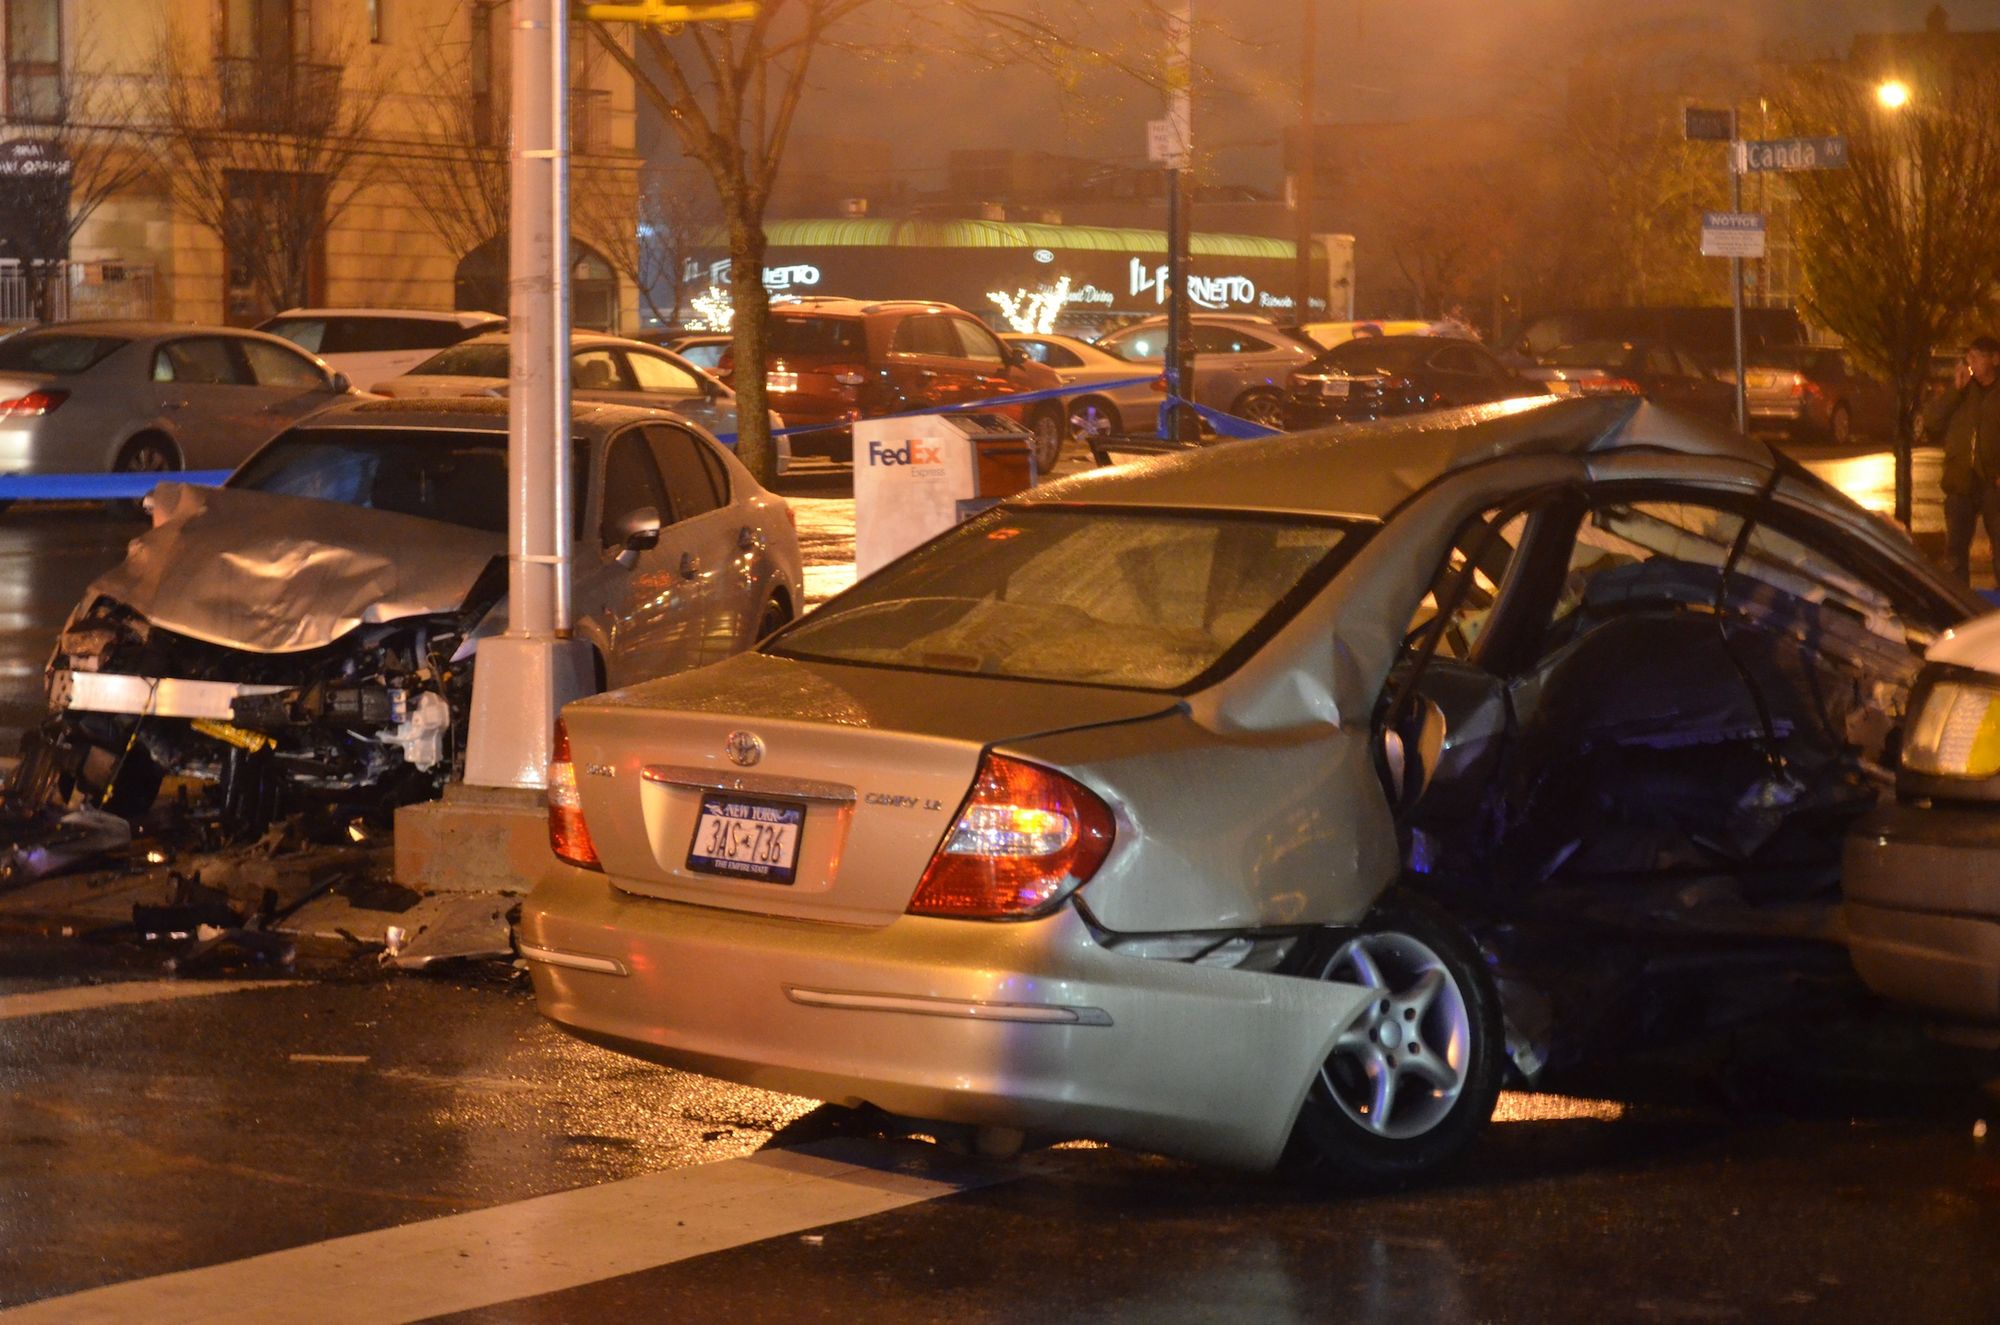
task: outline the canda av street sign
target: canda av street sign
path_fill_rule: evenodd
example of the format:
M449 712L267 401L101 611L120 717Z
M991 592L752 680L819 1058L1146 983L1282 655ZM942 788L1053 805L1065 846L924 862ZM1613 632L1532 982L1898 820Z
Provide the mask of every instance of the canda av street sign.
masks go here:
M1735 165L1737 173L1788 172L1845 168L1848 163L1848 143L1844 136L1825 136L1742 142L1737 146Z

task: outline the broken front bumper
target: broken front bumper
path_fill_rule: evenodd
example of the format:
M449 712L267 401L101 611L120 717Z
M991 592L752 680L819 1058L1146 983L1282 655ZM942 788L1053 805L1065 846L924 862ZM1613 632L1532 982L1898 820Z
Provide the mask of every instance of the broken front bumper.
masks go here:
M1858 822L1847 837L1843 867L1844 913L1852 962L1868 987L1894 1001L1967 1020L2000 1024L2000 808L1897 805L1881 806Z
M240 697L283 692L288 687L57 669L49 674L51 712L85 712L228 722L232 719L234 701Z
M1269 1168L1284 1148L1310 1079L1371 993L1357 986L1119 955L1098 945L1072 907L1029 924L997 924L904 916L883 927L857 927L746 914L624 895L602 875L551 864L523 908L518 931L543 1014L579 1036L649 1059L732 1081L838 1103L868 1103L904 1116L1089 1137L1238 1168Z

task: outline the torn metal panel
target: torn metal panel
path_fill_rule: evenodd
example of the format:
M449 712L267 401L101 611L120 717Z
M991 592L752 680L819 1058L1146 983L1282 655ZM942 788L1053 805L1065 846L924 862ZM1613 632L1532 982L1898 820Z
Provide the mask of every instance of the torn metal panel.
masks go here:
M158 627L201 641L261 653L292 653L321 647L363 625L457 610L504 543L500 536L433 520L300 497L166 483L152 495L156 526L132 542L126 560L90 586L85 604L104 596L130 608Z

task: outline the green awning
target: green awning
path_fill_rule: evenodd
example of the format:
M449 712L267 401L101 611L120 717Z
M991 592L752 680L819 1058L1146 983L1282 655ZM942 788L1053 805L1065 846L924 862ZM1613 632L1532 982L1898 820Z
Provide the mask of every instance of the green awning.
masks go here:
M850 247L1032 249L1133 253L1166 252L1166 235L1158 230L978 220L900 220L863 218L774 221L766 225L768 244L774 248ZM1194 233L1189 240L1193 255L1236 258L1293 259L1294 245L1289 241L1251 235Z

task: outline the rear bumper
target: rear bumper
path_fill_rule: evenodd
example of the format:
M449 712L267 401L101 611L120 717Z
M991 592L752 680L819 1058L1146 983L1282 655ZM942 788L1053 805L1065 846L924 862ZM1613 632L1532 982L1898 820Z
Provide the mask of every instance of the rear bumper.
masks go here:
M1843 875L1844 915L1852 961L1865 983L1887 998L1941 1014L1987 1023L2000 1023L2000 811L1907 805L1883 806L1858 822L1846 841Z
M574 1033L644 1058L750 1085L915 1117L1083 1136L1235 1167L1268 1168L1280 1157L1312 1074L1369 995L1358 987L1120 956L1098 946L1072 907L1032 924L987 924L905 916L877 929L759 916L628 896L600 875L553 865L524 905L519 930L543 1014Z

